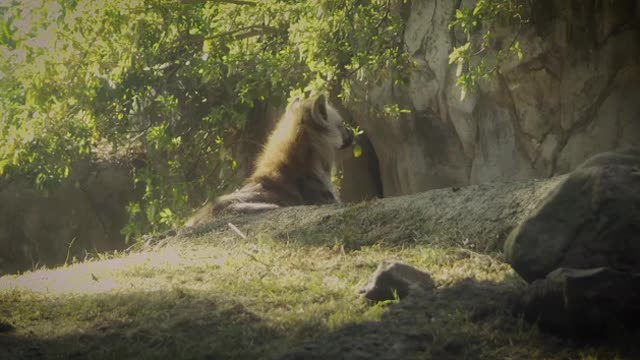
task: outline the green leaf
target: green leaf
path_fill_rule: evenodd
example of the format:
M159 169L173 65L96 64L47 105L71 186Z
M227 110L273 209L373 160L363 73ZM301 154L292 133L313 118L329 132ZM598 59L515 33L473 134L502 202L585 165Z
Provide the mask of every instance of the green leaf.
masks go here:
M484 10L486 5L486 2L482 0L480 0L476 5L473 11L473 16L481 16L481 14Z
M360 144L355 144L353 147L353 154L354 158L359 158L362 156L363 150Z
M452 64L457 62L462 59L466 58L470 48L470 43L467 43L463 45L455 48L453 50L449 56L449 64Z

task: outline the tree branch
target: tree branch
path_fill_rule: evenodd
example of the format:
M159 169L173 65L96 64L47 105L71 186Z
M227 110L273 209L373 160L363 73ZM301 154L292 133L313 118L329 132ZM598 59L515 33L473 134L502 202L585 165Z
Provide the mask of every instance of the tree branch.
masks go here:
M239 5L256 6L256 3L251 1L235 0L218 0L218 2Z
M208 38L208 39L221 38L219 37L231 36L238 40L245 39L251 37L261 35L270 32L274 32L275 28L270 27L263 25L253 25L249 26L243 27L231 31L220 33Z

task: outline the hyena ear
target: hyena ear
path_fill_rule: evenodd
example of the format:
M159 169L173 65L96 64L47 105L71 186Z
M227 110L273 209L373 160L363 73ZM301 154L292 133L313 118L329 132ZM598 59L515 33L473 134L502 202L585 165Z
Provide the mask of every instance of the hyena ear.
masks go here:
M290 105L299 104L302 100L301 96L295 96L292 100L290 104Z
M302 100L303 99L299 96L295 96L290 102L287 106L287 110L292 109L297 106L301 104Z
M320 95L314 100L313 104L312 113L312 117L317 124L325 125L328 123L328 119L327 106L326 99L324 95Z

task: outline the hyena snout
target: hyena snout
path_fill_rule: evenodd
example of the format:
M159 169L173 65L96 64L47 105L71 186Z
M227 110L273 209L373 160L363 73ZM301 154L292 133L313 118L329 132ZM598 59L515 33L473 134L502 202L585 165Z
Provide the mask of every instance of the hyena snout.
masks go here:
M342 139L342 144L340 148L341 149L343 149L348 147L353 144L354 138L354 131L344 126L343 125L341 129Z

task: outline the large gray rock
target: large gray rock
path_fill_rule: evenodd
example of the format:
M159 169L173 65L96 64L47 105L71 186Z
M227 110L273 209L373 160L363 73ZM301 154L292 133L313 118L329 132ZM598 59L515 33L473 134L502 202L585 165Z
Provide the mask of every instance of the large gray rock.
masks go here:
M583 269L559 268L551 273L544 279L536 280L525 291L522 298L516 304L516 311L523 314L528 321L537 323L540 329L560 336L584 339L614 336L638 328L640 324L640 274L621 272L606 268Z
M601 267L609 267L617 270L640 273L640 149L630 149L625 151L604 153L593 157L584 163L550 193L533 214L512 231L505 243L505 255L507 260L524 279L530 282L544 277L556 268L567 267L583 269Z

